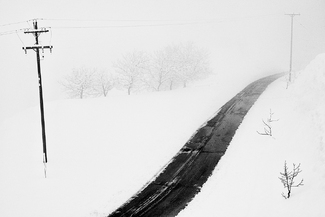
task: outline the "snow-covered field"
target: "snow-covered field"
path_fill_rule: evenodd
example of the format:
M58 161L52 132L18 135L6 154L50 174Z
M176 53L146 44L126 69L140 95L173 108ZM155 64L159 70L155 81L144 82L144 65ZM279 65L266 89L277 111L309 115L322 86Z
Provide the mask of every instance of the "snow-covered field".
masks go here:
M171 91L133 95L129 96L111 93L108 97L83 100L65 100L45 104L48 151L47 178L44 178L42 159L42 147L39 112L38 107L31 108L1 123L0 128L0 216L9 217L27 216L40 217L83 217L106 216L136 192L159 171L185 143L200 125L208 119L227 101L246 85L247 80L237 84L217 78L188 88ZM325 54L319 56L304 70L298 73L293 84L286 89L285 78L280 79L269 86L247 115L235 136L225 155L202 190L179 216L296 216L325 216L325 132ZM283 169L285 159L290 169L293 163L301 163L302 172L296 179L304 178L304 186L293 189L292 197L286 200L281 195L285 190L278 178ZM256 131L263 131L262 119L267 119L271 108L277 121L272 123L273 137L259 135Z

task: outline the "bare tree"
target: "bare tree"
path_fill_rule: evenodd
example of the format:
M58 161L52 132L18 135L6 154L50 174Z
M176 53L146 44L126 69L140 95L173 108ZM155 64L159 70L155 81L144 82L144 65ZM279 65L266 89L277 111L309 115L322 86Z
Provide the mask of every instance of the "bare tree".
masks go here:
M188 43L184 45L182 44L169 46L157 51L150 56L143 52L136 51L123 56L120 60L116 61L113 65L118 75L118 83L123 87L127 89L129 95L133 89L134 90L140 89L144 87L151 90L158 91L168 89L172 89L175 85L182 84L185 88L188 82L204 78L211 72L208 62L208 55L206 51L197 47L192 43Z
M114 85L114 80L112 75L105 70L102 70L97 73L96 72L95 82L94 91L97 96L102 96L106 97L108 93L108 91L112 89Z
M285 160L284 167L284 171L282 174L280 171L280 175L281 175L279 178L283 185L287 190L287 194L282 193L282 196L286 199L290 198L292 189L292 187L298 187L303 185L303 179L297 184L296 185L294 180L302 171L300 168L300 163L297 167L294 163L293 165L293 169L292 171L288 171L288 168Z
M85 97L93 95L94 91L95 77L96 70L94 69L90 69L83 67L77 69L73 69L72 73L66 76L64 80L60 82L60 83L71 98L79 98L81 99Z
M148 69L149 71L149 60L146 54L143 52L134 51L133 53L130 53L124 56L119 60L114 63L113 66L116 70L116 72L118 75L117 82L118 80L119 85L127 89L129 95L131 94L131 90L137 89L140 88L141 84L141 78Z
M175 73L178 79L183 85L183 87L186 87L188 82L201 79L206 77L207 75L211 73L211 69L209 67L208 58L208 54L206 51L195 46L193 43L190 42L184 45L182 44L168 48L172 51L175 70Z
M189 43L185 44L174 45L168 46L161 50L155 52L151 60L151 65L150 70L144 79L144 83L151 89L158 91L162 89L168 89L168 85L170 90L177 84L182 84L184 88L187 86L188 82L204 78L211 72L208 61L208 55L206 51L197 47L193 43Z
M168 84L174 81L175 76L175 72L173 63L172 56L168 50L167 49L163 49L163 50L156 51L151 57L150 65L150 69L146 71L142 80L146 87L153 90L158 91L165 89L166 89L171 86Z

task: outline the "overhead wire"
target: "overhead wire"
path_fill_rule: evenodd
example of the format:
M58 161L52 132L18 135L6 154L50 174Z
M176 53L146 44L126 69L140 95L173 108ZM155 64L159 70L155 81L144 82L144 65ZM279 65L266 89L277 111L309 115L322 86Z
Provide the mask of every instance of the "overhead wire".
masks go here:
M0 31L0 36L12 34L16 34L14 33L24 31L24 29L18 29L16 30L12 30L1 32Z
M319 41L318 42L320 41L315 39L317 37L313 34L311 33L313 32L300 22L298 20L299 25L305 29L306 30L305 33L306 33L314 40L310 40L310 41L315 43L315 42ZM316 46L312 45L310 45L314 48L316 48Z
M32 20L28 20L26 21L30 29L31 27L32 29L32 27L29 22Z
M159 21L160 22L171 21L175 21L177 20L164 19L158 20L160 19L154 19L150 20L146 19L74 19L56 18L42 18L42 20L55 21L66 21L83 22L155 22Z
M9 30L0 32L0 36L12 34L14 34L18 32L25 31L23 30L27 28L19 28L21 29ZM9 23L5 24L0 24L0 27L12 26L13 25L22 24L27 22L27 23L30 27L29 22L31 20L25 20L27 21L22 21Z
M140 20L142 19L134 20L121 20L99 19L93 19L95 20L87 19L60 19L40 18L32 19L25 21L18 22L14 23L2 24L2 26L5 26L19 24L27 22L30 28L32 28L29 22L33 20L38 20L59 21L63 21L86 22L142 22L147 22L145 23L135 24L115 25L109 24L111 25L88 25L82 24L84 25L64 26L56 26L54 25L50 28L55 29L91 29L114 28L128 28L151 27L156 27L175 26L196 25L209 24L222 23L231 22L242 21L250 19L280 15L279 12L275 14L271 14L251 16L241 17L230 19L219 20L215 19L190 20ZM2 32L0 32L0 36L4 35L13 34L17 31L22 31L23 29L18 30L13 30Z
M18 21L20 22L16 22L4 24L0 24L0 27L6 26L15 25L27 22L25 21Z
M211 19L191 20L168 19L63 19L45 18L41 18L41 20L58 21L67 21L86 22L183 22L190 23L215 22L225 22L234 20L245 19L253 18L258 17L262 17L278 15L284 15L281 13L276 13L272 14L268 14L251 16L240 17L236 19L230 19L219 21L221 20Z
M18 33L18 31L16 31L16 34L21 42L23 46L24 48L25 46L25 45L21 38L20 37Z
M88 22L95 22L93 21L102 22L138 22L162 22L160 23L144 23L140 24L110 25L87 25L77 26L79 25L71 26L52 26L52 28L59 29L87 29L114 28L126 28L149 27L156 27L173 26L196 25L208 24L221 23L241 21L249 19L264 17L279 15L281 14L279 13L275 13L277 14L258 15L254 16L249 16L231 19L218 20L216 19L189 20L100 20L66 19L50 19L44 18L43 20L67 21Z

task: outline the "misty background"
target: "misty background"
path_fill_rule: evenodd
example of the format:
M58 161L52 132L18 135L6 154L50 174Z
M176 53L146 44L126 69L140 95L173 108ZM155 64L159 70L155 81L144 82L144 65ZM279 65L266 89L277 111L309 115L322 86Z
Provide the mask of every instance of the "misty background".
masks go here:
M41 62L44 98L45 102L68 98L58 82L75 68L83 67L113 70L112 63L127 53L137 50L151 52L173 44L192 42L197 46L206 49L209 53L210 65L217 78L233 80L232 86L244 79L256 78L270 74L289 70L291 18L284 14L293 13L301 13L294 20L293 71L301 70L318 54L325 51L325 2L321 0L248 0L244 1L236 0L177 0L103 1L75 1L52 1L20 0L6 1L0 0L0 122L16 113L33 106L38 106L39 101L37 72L35 52L30 49L26 55L22 49L23 46L30 46L34 44L34 37L30 34L24 34L23 29L33 28L33 19L38 18L38 27L47 27L51 32L41 34L40 41L42 45L53 45L52 55L45 49L44 58Z

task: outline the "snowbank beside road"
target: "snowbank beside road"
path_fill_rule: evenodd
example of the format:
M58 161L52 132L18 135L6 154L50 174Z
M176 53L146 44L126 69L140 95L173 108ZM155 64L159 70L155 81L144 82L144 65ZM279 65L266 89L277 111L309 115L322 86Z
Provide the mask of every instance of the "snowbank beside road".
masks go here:
M208 216L221 216L225 217L242 216L271 216L294 216L298 217L313 216L325 216L325 167L325 132L325 99L324 95L325 83L324 75L325 69L325 55L323 54L317 57L306 69L302 71L294 83L286 90L285 79L281 79L271 84L247 115L237 132L226 153L219 163L213 174L197 196L179 216L183 217ZM297 182L304 178L304 186L293 189L292 197L286 200L281 195L285 190L278 178L283 171L284 161L288 162L288 166L291 170L293 163L297 164L301 163L302 172L297 178ZM262 119L266 120L269 116L270 110L274 113L273 118L279 120L272 123L273 137L259 135L256 131L263 131L264 126Z

